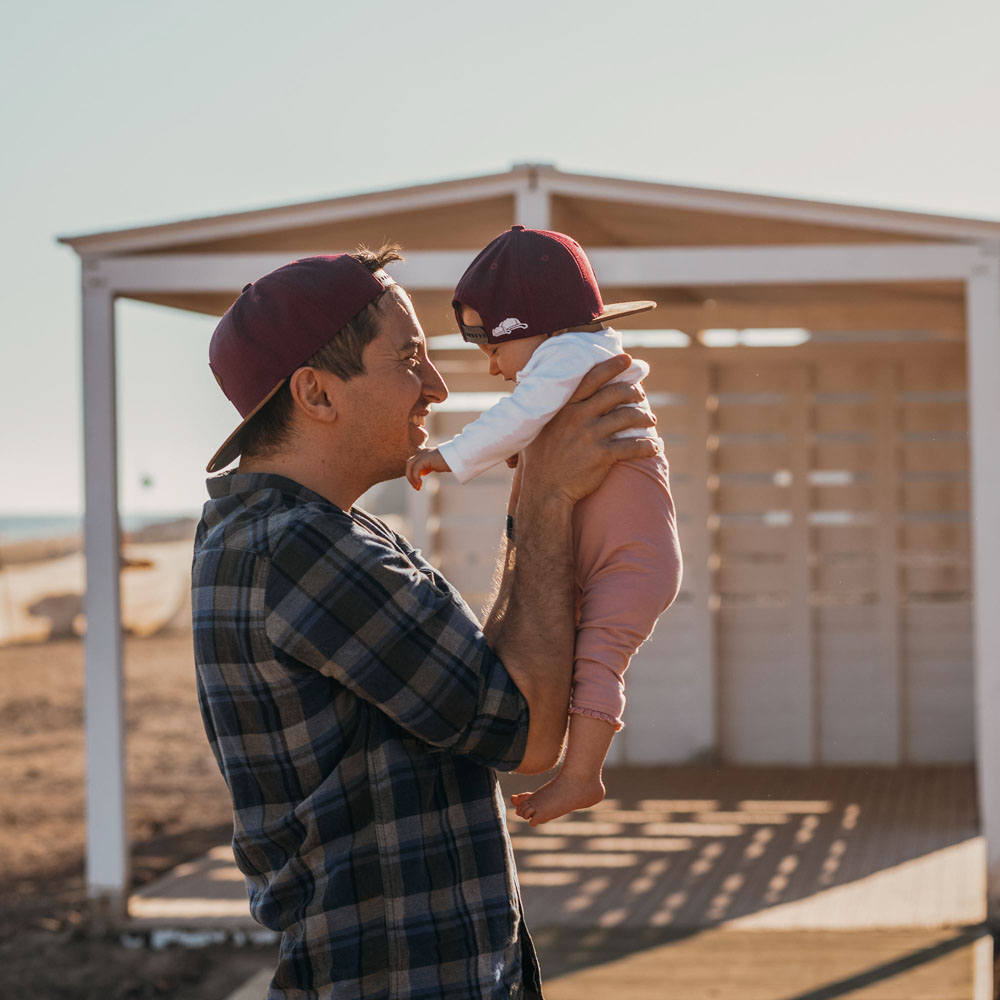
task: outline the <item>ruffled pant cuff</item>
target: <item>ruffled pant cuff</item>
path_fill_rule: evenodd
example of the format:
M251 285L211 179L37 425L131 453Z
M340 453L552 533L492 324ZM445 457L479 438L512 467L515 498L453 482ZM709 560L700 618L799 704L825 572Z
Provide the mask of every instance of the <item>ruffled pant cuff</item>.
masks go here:
M569 709L571 715L575 714L600 720L611 724L616 733L624 728L624 723L619 719L607 713L587 708L573 706Z

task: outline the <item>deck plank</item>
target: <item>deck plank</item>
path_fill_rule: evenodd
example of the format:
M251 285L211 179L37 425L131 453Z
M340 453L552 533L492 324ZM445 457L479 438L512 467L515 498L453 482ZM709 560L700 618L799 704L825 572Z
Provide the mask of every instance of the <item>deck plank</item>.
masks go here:
M966 931L942 930L763 932L748 932L714 929L622 956L612 943L591 949L591 966L555 975L546 974L546 950L541 945L546 1000L578 1000L583 996L620 996L635 1000L875 1000L971 1000L974 996L976 935Z

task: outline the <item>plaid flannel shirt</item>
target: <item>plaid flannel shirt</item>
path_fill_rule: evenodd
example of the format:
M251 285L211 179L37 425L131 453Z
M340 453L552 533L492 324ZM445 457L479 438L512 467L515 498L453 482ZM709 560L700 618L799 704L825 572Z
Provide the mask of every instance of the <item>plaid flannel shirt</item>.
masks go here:
M234 802L234 857L246 879L252 916L281 934L280 957L268 998L368 1000L459 1000L542 997L536 957L522 918L521 900L496 772L516 767L526 748L528 705L482 635L478 621L458 594L401 536L358 508L347 513L296 482L276 475L232 473L208 480L209 495L195 541L192 594L198 694L206 732Z

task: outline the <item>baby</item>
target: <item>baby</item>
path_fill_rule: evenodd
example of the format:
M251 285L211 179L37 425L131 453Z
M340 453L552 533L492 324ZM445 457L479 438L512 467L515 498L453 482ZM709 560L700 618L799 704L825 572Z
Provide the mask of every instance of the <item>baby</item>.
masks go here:
M464 340L477 344L489 359L490 373L516 383L515 390L438 448L419 450L407 463L407 478L417 490L424 475L451 471L462 484L506 459L510 464L572 395L584 374L596 363L622 353L622 337L604 323L614 318L656 308L652 301L604 304L590 263L578 242L563 234L514 226L491 242L472 262L457 286L453 306ZM661 455L616 463L598 489L575 506L573 518L575 567L578 601L569 736L565 756L556 776L536 791L512 796L517 814L535 825L598 803L605 795L601 772L614 733L622 728L624 701L623 674L631 658L677 593L682 568L666 461ZM636 383L649 373L648 365L637 359L617 380ZM656 436L652 429L638 428L621 432L625 436ZM508 518L508 536L514 539L513 520Z

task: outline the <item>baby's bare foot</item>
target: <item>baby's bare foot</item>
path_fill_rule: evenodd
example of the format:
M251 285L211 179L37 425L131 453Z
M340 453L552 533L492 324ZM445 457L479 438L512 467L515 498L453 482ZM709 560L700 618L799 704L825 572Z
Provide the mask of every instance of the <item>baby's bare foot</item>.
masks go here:
M529 821L531 826L550 821L575 810L588 808L602 801L605 796L605 788L598 774L585 777L567 773L563 770L533 793L519 793L511 796L517 815Z

